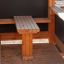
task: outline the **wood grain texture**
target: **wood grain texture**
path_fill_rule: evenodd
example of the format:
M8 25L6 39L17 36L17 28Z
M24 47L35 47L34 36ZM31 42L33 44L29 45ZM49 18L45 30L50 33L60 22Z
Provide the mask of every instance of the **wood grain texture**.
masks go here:
M21 40L22 39L22 35L17 33L0 33L0 40ZM49 36L48 31L45 31L43 32L34 33L33 35L33 39L40 39L45 38L49 38ZM9 36L10 36L10 37L9 38Z
M32 17L30 16L14 16L14 17L16 24L17 30L20 34L23 33L28 32L33 32L31 33L35 32L35 33L39 32L39 28ZM20 33L20 32L21 32L21 33Z
M34 18L34 21L37 23L50 23L51 22L50 19L46 18Z

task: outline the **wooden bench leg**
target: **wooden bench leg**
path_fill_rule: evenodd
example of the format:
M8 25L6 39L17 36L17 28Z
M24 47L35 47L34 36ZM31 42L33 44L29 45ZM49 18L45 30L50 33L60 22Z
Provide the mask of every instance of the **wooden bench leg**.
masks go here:
M27 60L32 59L32 34L28 33L29 34L25 33L27 34L22 34L22 55L24 60Z
M51 23L49 23L48 26L49 38L49 43L53 43L53 37L52 30Z
M55 30L54 32L54 27L53 23L49 23L48 25L49 29L48 27L49 31L48 30L49 34L49 43L54 44L55 44L55 36L54 38L55 35L54 34Z

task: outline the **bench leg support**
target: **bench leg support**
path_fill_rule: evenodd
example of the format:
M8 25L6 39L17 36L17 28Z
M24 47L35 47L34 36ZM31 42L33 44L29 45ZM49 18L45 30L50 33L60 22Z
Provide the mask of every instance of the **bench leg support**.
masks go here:
M22 34L22 55L24 60L27 60L32 59L32 34L30 33L25 33L27 34Z

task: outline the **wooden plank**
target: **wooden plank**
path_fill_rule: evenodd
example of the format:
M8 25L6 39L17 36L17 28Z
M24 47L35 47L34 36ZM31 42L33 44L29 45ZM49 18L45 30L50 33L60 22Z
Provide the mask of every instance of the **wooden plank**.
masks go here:
M31 17L32 19L31 15L30 17L27 17L29 21L32 28L32 29L36 29L34 25L33 21L31 21Z
M52 21L50 19L46 18L34 18L34 21L37 23L50 23Z
M13 32L15 33L0 33L0 40L16 40L21 38L21 35L20 35L16 32L17 33Z
M18 40L22 39L22 35L14 32L15 33L0 33L0 40L15 40L18 39L16 40L20 39ZM49 31L45 31L43 32L34 33L33 35L33 38L36 39L48 38L49 37L48 32Z
M29 28L31 25L31 29L29 31L33 33L37 32L37 30L34 25L33 21L31 21L31 18L33 18L29 16L25 17L27 18L29 23ZM35 23L35 25L36 25L36 24Z
M31 29L39 29L39 28L32 18L33 17L27 16L17 16L15 19L17 24L19 24L20 26L21 22L23 24L25 28L23 29L28 29L30 25L31 27ZM20 20L20 23L17 21ZM17 19L16 20L16 18L17 18ZM28 21L27 22L27 20L28 20ZM21 25L21 26L22 26L23 25ZM29 25L29 26L28 27L28 25Z
M0 24L15 24L15 21L12 19L0 19Z
M20 29L25 29L24 22L22 21L24 21L22 17L22 19L18 18L20 26ZM22 22L22 23L21 24L21 22Z
M23 23L23 27L22 25L23 29L28 29L26 23L24 22L27 22L23 19L26 19L22 16L19 16L20 22L20 24ZM22 20L22 21L21 22L21 20Z
M42 32L44 31L40 32L39 32L35 34L33 34L33 38L36 39L38 39L49 38L49 32L47 31Z
M17 64L17 62L20 64L64 64L64 59L62 59L62 58L59 51L57 49L54 45L48 44L34 44L33 47L33 56L34 56L33 60L25 61L22 59L20 52L20 45L5 45L1 46L1 51L2 49L1 53L2 53L1 59L2 57L2 61L0 61L4 64L9 64L14 63L12 64ZM9 60L14 60L12 61ZM10 59L10 57L11 57L11 58ZM20 61L20 62L19 63L19 61Z
M30 16L31 21L33 24L35 28L35 29L39 29L39 28L32 17Z
M33 29L32 26L32 24L30 18L27 16L26 15L27 22L29 29ZM35 27L34 26L34 28L35 28Z
M22 33L29 32L34 33L35 31L35 33L40 31L39 27L37 25L34 21L32 17L30 16L14 16L15 21L16 19L16 24L17 30L21 35L21 31Z
M23 22L26 30L27 29L28 31L29 28L27 22L27 20L25 16L19 18L23 19Z
M29 21L26 16L23 16L25 28L26 26L28 30L33 28L31 27ZM26 25L25 26L25 24L26 24Z

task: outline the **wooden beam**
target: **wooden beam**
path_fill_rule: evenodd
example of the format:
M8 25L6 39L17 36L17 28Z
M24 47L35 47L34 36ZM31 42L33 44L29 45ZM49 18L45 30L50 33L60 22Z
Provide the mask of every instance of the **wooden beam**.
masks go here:
M46 18L34 18L34 21L37 23L50 23L51 22L50 19Z
M22 39L22 35L17 33L18 32L14 33L0 33L0 40L18 40ZM37 39L48 38L49 37L48 33L50 32L47 31L43 31L45 32L40 32L33 34L33 39Z
M0 24L15 24L15 23L14 19L0 19Z
M55 30L55 15L53 11L52 9L51 11L51 6L52 8L55 4L55 0L48 0L48 17L50 20L51 21L48 26L49 26L48 30L49 28L49 39L50 43L54 43L55 40L54 36Z
M55 40L56 44L62 53L64 53L64 42L61 41L57 36L56 34L55 36Z

